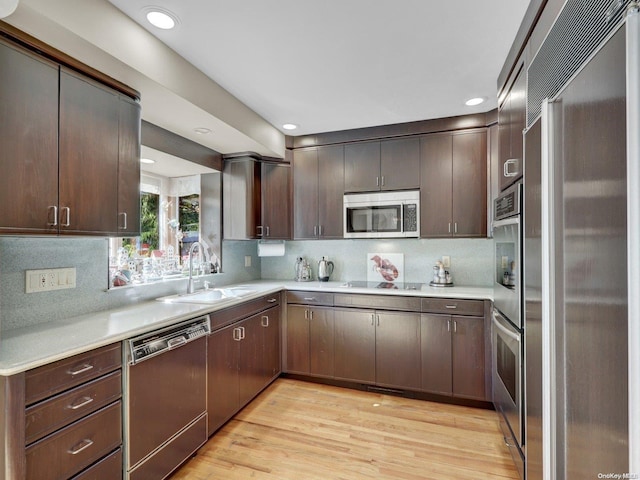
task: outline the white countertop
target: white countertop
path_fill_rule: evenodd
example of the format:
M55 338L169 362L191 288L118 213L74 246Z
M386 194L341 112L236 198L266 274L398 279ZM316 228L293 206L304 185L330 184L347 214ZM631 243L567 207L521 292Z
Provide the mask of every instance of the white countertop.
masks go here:
M94 313L17 329L2 331L0 339L0 375L7 376L15 374L125 339L247 301L283 289L354 293L492 300L493 289L489 288L473 287L453 287L441 288L425 285L419 290L400 290L346 287L344 282L317 282L273 281L261 280L247 283L256 293L236 299L230 299L211 305L200 304L170 303L151 301L117 309Z

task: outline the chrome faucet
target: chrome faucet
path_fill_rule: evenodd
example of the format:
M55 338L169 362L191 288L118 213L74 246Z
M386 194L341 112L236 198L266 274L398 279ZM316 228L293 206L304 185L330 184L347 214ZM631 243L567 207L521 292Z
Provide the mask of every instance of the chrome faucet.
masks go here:
M189 294L194 292L193 271L193 258L195 251L196 247L198 247L199 252L202 256L202 246L200 242L196 241L191 246L189 252L189 275L187 289L187 293Z

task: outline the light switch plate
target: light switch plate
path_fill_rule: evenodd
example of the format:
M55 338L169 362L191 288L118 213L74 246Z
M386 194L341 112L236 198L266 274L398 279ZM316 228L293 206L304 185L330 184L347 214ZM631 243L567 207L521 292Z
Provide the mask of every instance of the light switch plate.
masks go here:
M451 260L450 256L442 256L442 261L444 269L445 268L450 268L451 264Z
M76 267L72 268L45 269L41 270L27 270L25 273L25 293L31 293L74 288L76 287Z

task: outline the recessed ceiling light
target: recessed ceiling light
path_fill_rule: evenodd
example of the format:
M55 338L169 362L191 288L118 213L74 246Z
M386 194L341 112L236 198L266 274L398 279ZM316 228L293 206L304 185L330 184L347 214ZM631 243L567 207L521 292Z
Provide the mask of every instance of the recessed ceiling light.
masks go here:
M151 159L145 158L141 158L140 161L140 163L149 164L154 164L155 162L156 161Z
M286 130L294 130L298 128L297 125L289 123L287 123L282 125L282 128Z
M194 132L198 134L202 135L206 134L211 133L211 129L204 127L196 127L198 128L194 128Z
M174 28L178 22L176 16L165 10L159 9L155 7L152 7L147 11L146 16L147 20L154 26L158 28L166 30Z
M485 98L481 97L475 97L477 98L472 98L466 101L465 104L468 106L475 106L480 104L484 102L485 100Z

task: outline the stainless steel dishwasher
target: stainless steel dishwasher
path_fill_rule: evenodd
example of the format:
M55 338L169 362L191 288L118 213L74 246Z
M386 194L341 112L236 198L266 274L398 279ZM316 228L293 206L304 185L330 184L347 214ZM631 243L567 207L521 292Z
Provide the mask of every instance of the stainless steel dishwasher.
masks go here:
M125 341L123 350L125 357L124 398L125 402L124 417L125 439L125 478L133 480L165 479L207 440L206 395L206 337L210 332L210 319L208 315L152 332Z

